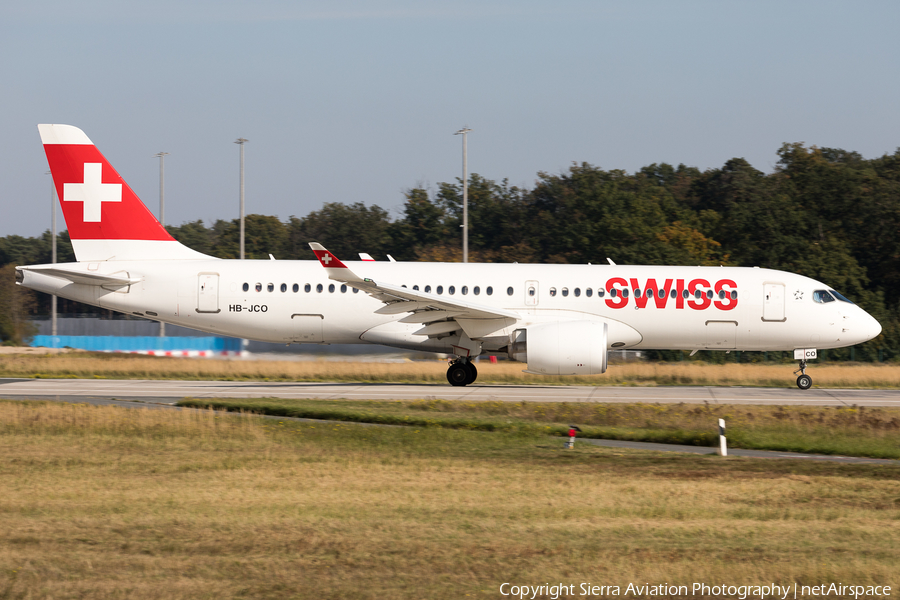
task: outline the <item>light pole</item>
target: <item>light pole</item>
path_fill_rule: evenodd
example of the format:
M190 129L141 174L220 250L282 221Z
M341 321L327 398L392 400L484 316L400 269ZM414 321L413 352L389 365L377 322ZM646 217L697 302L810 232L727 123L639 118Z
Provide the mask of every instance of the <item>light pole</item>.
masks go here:
M47 170L46 174L51 175L51 230L51 262L56 265L57 259L57 234L56 211L55 188L51 172ZM55 294L51 296L51 336L58 336L57 313L57 297Z
M463 143L463 233L463 262L468 263L468 207L467 190L468 186L467 179L467 134L473 130L466 127L454 133L454 135L462 135Z
M160 183L159 188L160 192L160 203L159 220L161 225L165 226L164 197L164 157L170 153L166 152L159 152L153 156L160 159Z
M160 223L164 228L165 224L164 199L164 157L170 153L165 152L159 152L153 156L160 158L160 183L159 187L160 193L160 202L159 219ZM159 337L165 337L165 322L159 322Z
M243 138L239 138L234 142L240 146L240 258L242 261L245 257L245 213L244 190L244 144L250 140Z

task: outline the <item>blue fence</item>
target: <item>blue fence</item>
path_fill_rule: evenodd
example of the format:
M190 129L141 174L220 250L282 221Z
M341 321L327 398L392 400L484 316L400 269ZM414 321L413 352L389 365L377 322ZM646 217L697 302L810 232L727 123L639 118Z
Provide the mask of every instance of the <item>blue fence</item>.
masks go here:
M62 348L67 347L95 351L113 352L156 351L187 351L191 350L220 352L225 351L241 351L241 340L236 338L211 337L207 336L199 337L177 336L169 337L147 336L64 336L38 335L33 338L31 346L36 347Z

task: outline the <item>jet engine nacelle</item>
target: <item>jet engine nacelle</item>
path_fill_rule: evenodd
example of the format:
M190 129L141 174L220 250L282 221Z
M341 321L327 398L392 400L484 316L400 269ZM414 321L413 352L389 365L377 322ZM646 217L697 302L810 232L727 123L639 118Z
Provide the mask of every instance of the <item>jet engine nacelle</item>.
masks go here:
M536 324L517 330L512 334L509 346L509 357L520 362L527 362L528 368L526 372L545 375L566 375L601 374L607 370L608 340L608 327L606 322L590 320L578 320Z

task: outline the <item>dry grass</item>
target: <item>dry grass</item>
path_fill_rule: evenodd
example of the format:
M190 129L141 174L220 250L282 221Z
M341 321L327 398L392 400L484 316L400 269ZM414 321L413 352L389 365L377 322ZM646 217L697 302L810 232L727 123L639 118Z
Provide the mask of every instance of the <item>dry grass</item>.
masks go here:
M220 380L409 382L446 382L446 361L389 363L314 361L231 361L84 353L65 355L0 355L0 375L5 377L175 379ZM525 364L506 362L494 364L485 361L478 363L479 383L520 383L600 385L701 385L794 387L792 372L796 367L791 364L735 364L713 365L690 361L671 363L628 363L612 365L606 374L596 376L546 377L522 373ZM844 388L900 388L900 365L842 364L814 364L811 371L817 387Z
M570 423L581 427L580 437L708 446L718 444L718 418L726 420L730 447L900 459L900 407L834 407L706 404L557 402L452 401L437 399L405 401L378 401L263 398L185 398L178 402L179 406L250 412L274 416L425 427L438 427L486 431L529 432L566 436Z
M589 582L624 586L628 583L837 583L897 585L900 550L900 468L654 454L585 447L567 453L542 439L458 431L311 425L230 415L49 404L0 402L0 598L17 598L498 598L501 582L528 584Z

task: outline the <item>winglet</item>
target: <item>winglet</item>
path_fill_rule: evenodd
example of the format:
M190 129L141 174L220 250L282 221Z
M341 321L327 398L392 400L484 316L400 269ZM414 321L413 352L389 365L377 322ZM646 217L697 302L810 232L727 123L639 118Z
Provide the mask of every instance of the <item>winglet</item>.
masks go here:
M356 281L360 282L364 280L354 273L341 261L332 253L319 243L310 241L309 245L316 257L326 270L330 278L341 281L347 281L351 282Z

